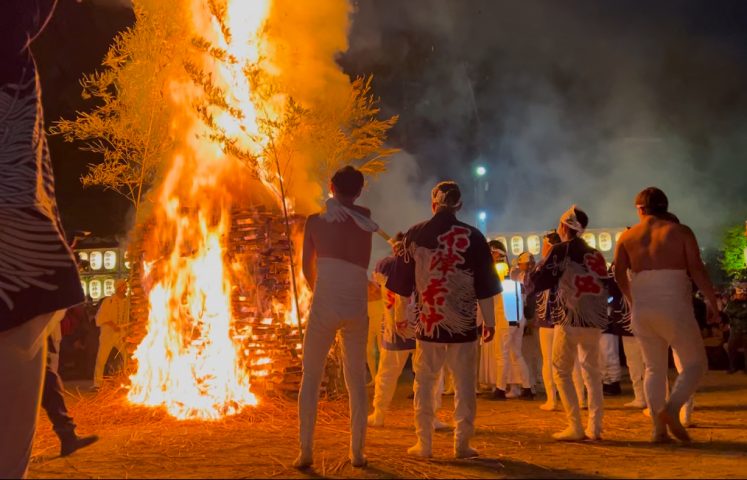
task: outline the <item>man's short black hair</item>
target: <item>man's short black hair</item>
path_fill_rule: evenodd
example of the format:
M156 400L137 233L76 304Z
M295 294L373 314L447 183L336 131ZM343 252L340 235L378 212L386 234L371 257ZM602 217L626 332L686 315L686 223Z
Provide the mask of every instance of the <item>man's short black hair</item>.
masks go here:
M574 210L574 212L578 221L584 229L588 226L589 220L588 215L582 210L576 207Z
M503 252L505 254L507 254L507 250L505 245L499 240L495 239L489 241L488 244L491 249L499 250Z
M443 195L443 200L441 206L453 209L458 209L461 205L461 192L458 184L453 181L441 181L432 190L431 194L432 196L432 201L436 199L438 195Z
M347 165L336 171L332 177L331 181L335 188L335 192L339 195L347 197L355 197L360 194L364 185L364 176L360 171L351 165Z

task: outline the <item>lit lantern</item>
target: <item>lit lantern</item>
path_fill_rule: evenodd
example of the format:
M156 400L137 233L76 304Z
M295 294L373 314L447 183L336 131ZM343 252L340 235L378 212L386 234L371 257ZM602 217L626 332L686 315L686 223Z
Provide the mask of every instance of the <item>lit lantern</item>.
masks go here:
M523 251L523 244L524 246L523 238L520 236L515 236L511 238L511 252L515 255L520 255Z
M89 294L92 299L97 300L101 298L102 294L102 285L100 280L92 280L89 284Z
M103 258L103 262L104 268L108 270L112 270L116 267L117 259L117 255L115 251L109 250L104 252Z
M103 290L104 296L110 296L114 294L115 292L115 280L110 278L104 281L103 286Z
M509 265L505 262L500 262L495 264L495 267L498 274L501 280L502 280L508 275L509 271Z
M590 247L595 248L596 248L596 239L593 233L587 232L582 235L582 237Z
M90 253L90 266L92 270L99 270L102 268L103 258L102 252L98 251L95 251Z
M87 294L87 285L85 281L81 281L81 286L85 297Z
M80 261L88 261L89 259L89 254L86 252L78 252L78 257Z
M531 235L527 237L527 247L530 253L534 255L539 255L541 248L541 244L539 236L535 235Z
M611 250L612 246L612 240L611 235L607 232L603 232L599 234L599 247L601 250L606 252Z

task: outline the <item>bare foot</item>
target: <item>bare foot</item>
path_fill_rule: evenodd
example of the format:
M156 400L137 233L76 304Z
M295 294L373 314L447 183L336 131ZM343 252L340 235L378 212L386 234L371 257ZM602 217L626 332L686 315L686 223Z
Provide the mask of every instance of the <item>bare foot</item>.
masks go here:
M673 442L673 439L669 436L667 432L666 431L662 433L655 433L652 437L652 438L651 442L655 444L669 444Z
M411 447L407 450L407 454L423 458L432 458L432 449L429 447L425 447L421 442L417 442L413 447Z
M577 429L572 427L569 427L563 431L553 434L552 436L555 440L562 441L578 441L582 440L586 438L585 432L581 428Z
M353 467L357 468L361 468L366 467L368 463L367 458L365 455L361 454L356 454L358 455L351 455L351 463Z
M379 413L375 411L375 412L368 416L367 421L368 426L373 427L382 427L384 424L384 415Z
M293 467L299 469L305 469L310 467L313 463L313 455L309 452L301 452L293 463Z
M685 443L691 442L691 438L685 428L680 421L678 415L672 415L667 408L658 413L659 420L667 425L670 431L676 438Z
M468 445L464 445L455 449L454 454L455 458L460 459L473 458L479 456L479 452L473 448Z
M447 430L452 428L452 425L451 425L447 423L443 422L437 418L435 418L433 423L434 427L434 430L438 431L443 430Z

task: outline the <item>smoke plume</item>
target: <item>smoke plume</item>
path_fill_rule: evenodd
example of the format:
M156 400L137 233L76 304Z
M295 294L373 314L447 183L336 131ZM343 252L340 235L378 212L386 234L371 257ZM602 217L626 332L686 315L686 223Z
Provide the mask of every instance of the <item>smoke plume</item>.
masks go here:
M747 163L743 157L747 143L747 95L742 87L747 79L744 3L702 4L691 2L620 3L531 1L511 2L440 0L359 0L350 37L350 48L341 62L350 73L372 72L386 112L402 114L393 141L413 155L418 164L396 167L374 188L378 193L370 198L379 216L394 229L406 228L417 210L399 206L428 204L427 197L421 198L437 179L452 178L460 182L468 198L463 218L474 224L474 165L486 165L490 187L485 205L489 231L515 231L552 228L568 205L575 202L590 214L592 227L617 227L636 222L633 198L643 188L656 184L669 194L671 209L707 241L726 223L744 220L747 215Z

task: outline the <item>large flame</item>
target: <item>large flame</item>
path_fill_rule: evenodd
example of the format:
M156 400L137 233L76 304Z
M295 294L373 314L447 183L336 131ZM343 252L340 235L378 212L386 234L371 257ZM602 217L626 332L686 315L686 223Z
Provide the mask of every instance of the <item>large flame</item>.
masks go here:
M159 265L149 273L155 283L149 287L149 313L147 334L133 355L139 368L131 378L130 402L152 406L162 406L176 418L216 419L239 412L244 406L257 404L246 367L240 360L241 344L235 339L230 298L232 286L225 266L227 233L230 227L229 203L220 181L238 165L207 138L204 125L194 120L191 104L196 87L175 81L171 88L175 103L183 105L185 131L185 149L175 158L163 184L155 214L159 241L170 248L170 252L153 262ZM212 19L204 2L194 1L192 7L194 29L238 59L235 63L217 68L205 61L205 68L215 68L216 78L231 96L231 100L242 110L241 123L225 113L215 120L231 135L238 135L243 131L257 132L256 113L246 81L242 81L241 67L248 62L256 62L258 57L259 30L268 12L269 2L234 0L227 5L227 17L232 34L230 44L221 43L220 26ZM255 359L254 366L266 363L270 359Z
M232 110L208 107L213 126L198 118L194 107L207 95L203 88L175 70L169 88L176 152L156 198L154 231L149 234L156 246L146 259L144 284L149 306L147 334L134 353L138 368L132 376L128 399L135 404L165 407L176 419L216 419L239 412L244 407L259 402L251 390L251 379L266 375L272 359L255 349L253 358L245 358L244 342L255 339L251 330L236 331L231 302L232 272L242 267L229 263L227 244L231 226L231 209L240 204L235 174L243 168L211 131L216 125L235 146L256 156L258 181L253 183L275 202L275 208L285 207L307 213L316 207L322 188L310 179L311 161L300 153L294 160L294 183L284 185L291 195L287 204L280 204L279 183L285 173L278 171L278 161L263 153L271 140L259 125L281 117L288 98L319 109L335 109L349 97L350 81L334 62L334 54L346 49L349 6L346 0L178 0L173 0L174 20L191 38L184 43L183 51L189 50L192 38L203 38L217 50L225 52L231 61L218 61L206 51L173 62L190 62L206 73L225 94ZM298 305L275 303L275 313L293 329L307 313L311 295L297 270ZM256 95L246 77L248 65L256 67L282 87L271 96ZM269 318L261 320L266 326L276 320ZM162 4L153 3L153 10L164 8ZM224 21L219 21L215 11L220 12Z

